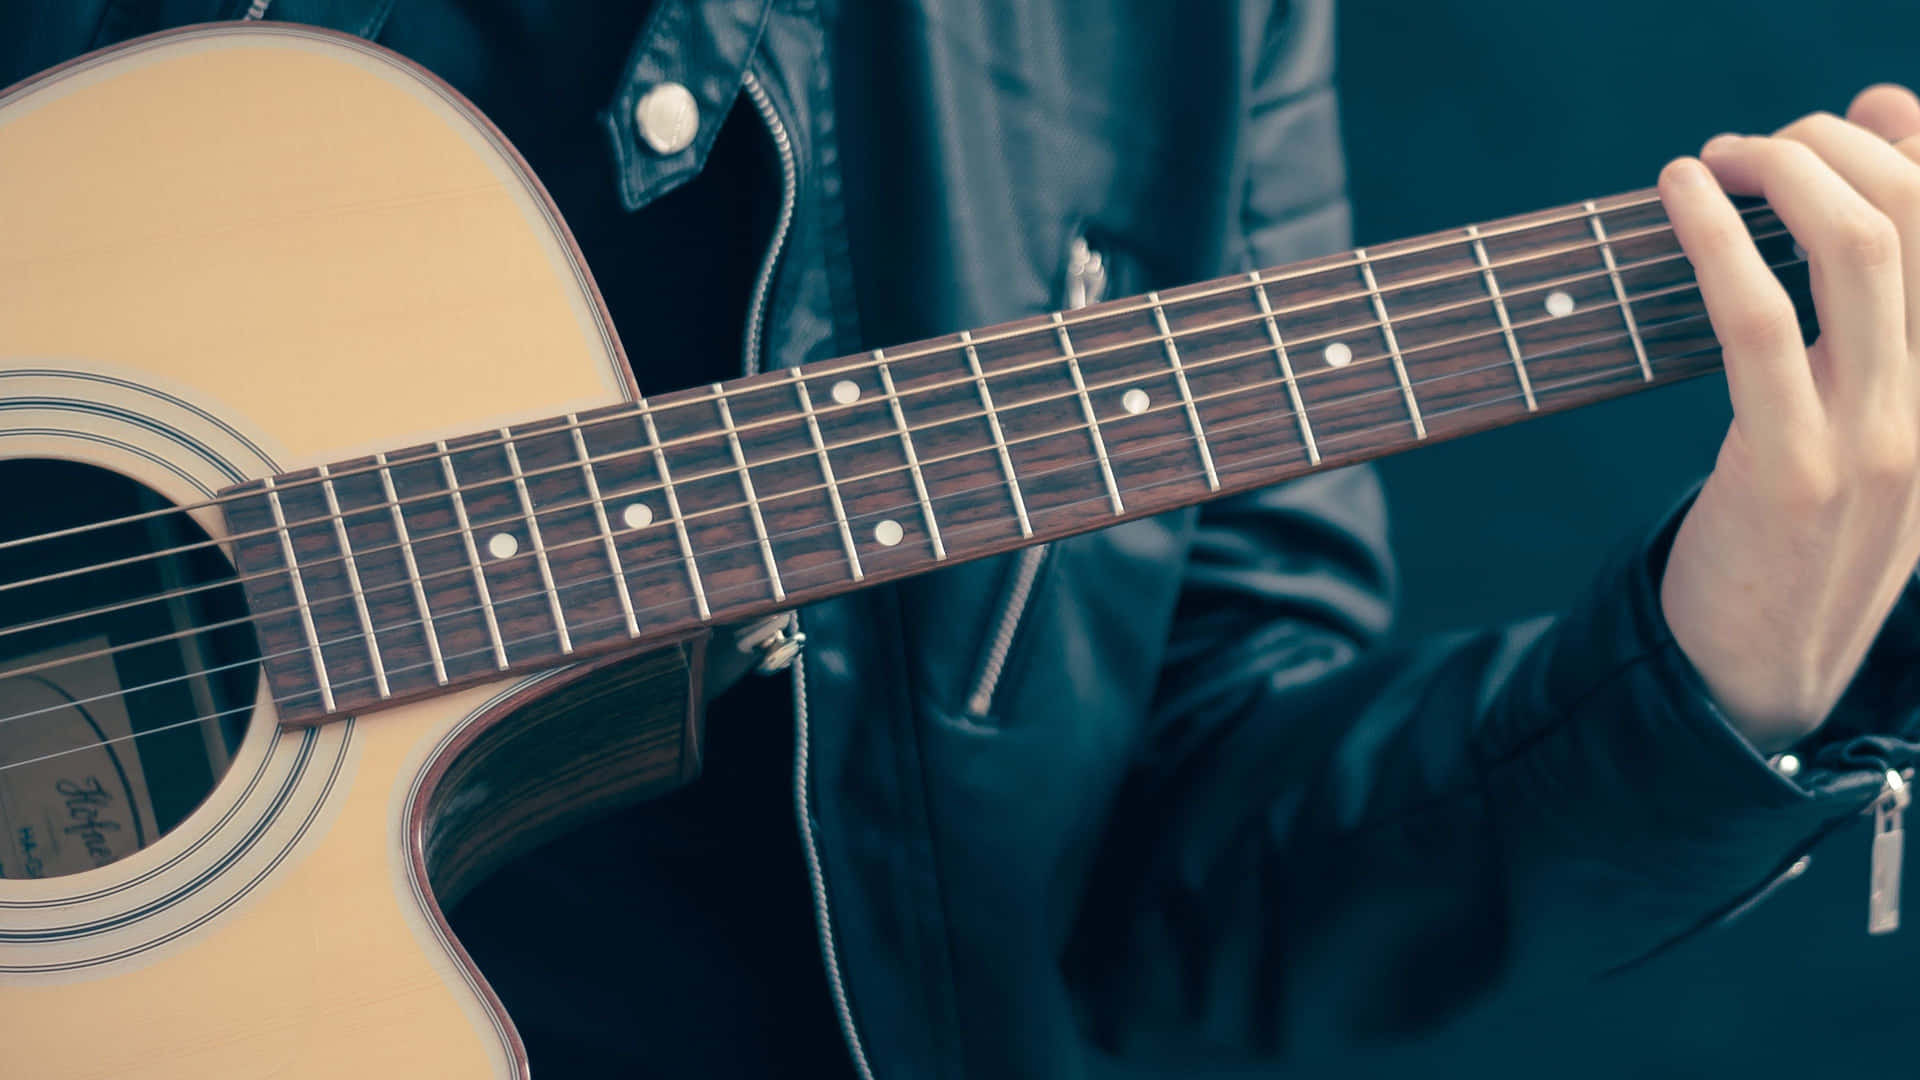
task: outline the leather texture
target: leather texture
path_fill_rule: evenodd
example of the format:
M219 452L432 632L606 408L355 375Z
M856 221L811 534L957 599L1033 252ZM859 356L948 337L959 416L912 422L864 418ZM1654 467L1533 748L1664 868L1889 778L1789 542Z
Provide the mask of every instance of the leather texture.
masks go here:
M1586 601L1553 617L1431 640L1388 643L1395 590L1383 495L1371 470L1347 469L1055 544L1011 617L1015 558L990 559L805 609L808 771L801 824L818 845L835 955L865 1060L879 1076L1065 1078L1226 1069L1425 1030L1481 999L1620 970L1712 924L1873 798L1884 770L1912 760L1920 606L1911 590L1828 729L1800 749L1809 767L1785 779L1725 724L1662 622L1655 588L1676 513L1596 575ZM1065 254L1076 235L1090 239L1111 268L1116 295L1322 254L1349 243L1332 59L1332 0L1173 4L1142 0L661 0L600 117L624 207L638 211L697 173L748 72L762 85L792 148L794 213L767 310L764 365L782 367L1045 311L1062 304ZM73 2L11 5L0 15L0 80L158 25L236 14L246 4ZM633 101L667 77L689 86L702 108L699 135L685 152L655 157L636 138ZM304 0L275 13L376 34L378 5Z

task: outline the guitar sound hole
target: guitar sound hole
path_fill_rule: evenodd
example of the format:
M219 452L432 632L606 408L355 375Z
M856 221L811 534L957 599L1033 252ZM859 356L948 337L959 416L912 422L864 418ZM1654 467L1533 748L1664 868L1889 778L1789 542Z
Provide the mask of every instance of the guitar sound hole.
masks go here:
M0 460L0 491L7 499L0 526L0 878L48 878L105 866L157 841L202 802L227 769L247 725L258 679L258 652L233 568L192 519L145 486L107 470L62 460Z

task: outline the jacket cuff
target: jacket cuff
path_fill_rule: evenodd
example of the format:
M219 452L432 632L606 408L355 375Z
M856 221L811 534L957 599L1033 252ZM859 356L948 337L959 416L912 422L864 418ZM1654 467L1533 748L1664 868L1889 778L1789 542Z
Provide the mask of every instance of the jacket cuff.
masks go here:
M1774 767L1729 722L1667 627L1658 599L1658 582L1689 496L1656 530L1602 573L1589 599L1557 623L1537 684L1553 720L1488 771L1494 797L1533 811L1508 834L1516 866L1540 868L1514 880L1516 911L1563 911L1569 884L1592 910L1589 935L1575 947L1588 970L1611 970L1636 962L1727 916L1744 910L1776 881L1796 873L1797 859L1832 828L1856 818L1881 791L1886 767L1876 755L1830 756L1790 777ZM1553 930L1566 943L1565 923Z

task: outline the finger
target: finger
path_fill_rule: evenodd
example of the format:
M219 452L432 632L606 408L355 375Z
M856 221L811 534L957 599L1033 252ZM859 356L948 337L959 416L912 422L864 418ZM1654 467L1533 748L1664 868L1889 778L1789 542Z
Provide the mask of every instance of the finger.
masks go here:
M1906 87L1893 84L1879 84L1868 88L1855 97L1846 114L1846 120L1862 127L1890 143L1896 143L1920 133L1920 98Z
M1901 267L1920 267L1920 166L1873 132L1829 114L1822 113L1809 116L1781 130L1780 136L1807 145L1850 186L1891 220L1899 236ZM1912 352L1913 334L1920 331L1920 296L1907 296L1903 308L1905 324L1902 340L1909 342L1909 356ZM1920 122L1920 102L1913 102L1916 122Z
M1710 172L1697 159L1681 158L1669 164L1660 175L1659 192L1677 237L1693 268L1713 330L1720 340L1736 421L1751 432L1756 454L1779 444L1769 433L1787 434L1814 429L1824 422L1791 300L1756 249L1744 222Z
M1827 352L1833 359L1828 372L1831 389L1839 400L1858 406L1899 375L1906 365L1904 298L1899 261L1899 236L1892 222L1806 145L1787 139L1723 137L1710 142L1702 158L1724 186L1763 195L1807 254L1814 300Z

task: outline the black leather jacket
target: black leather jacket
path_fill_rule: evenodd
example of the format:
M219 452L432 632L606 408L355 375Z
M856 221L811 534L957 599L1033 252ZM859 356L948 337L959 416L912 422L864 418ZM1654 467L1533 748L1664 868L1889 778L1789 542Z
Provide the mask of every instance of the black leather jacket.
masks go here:
M1738 910L1832 826L1859 813L1917 748L1891 735L1911 729L1920 604L1906 597L1844 705L1789 779L1728 728L1664 626L1655 591L1669 525L1600 573L1586 602L1554 618L1385 649L1394 592L1383 499L1372 472L1352 468L825 603L805 610L796 795L832 992L858 1069L870 1076L1067 1077L1264 1060L1421 1028L1488 994L1614 971ZM661 0L602 116L626 208L639 209L698 173L726 113L744 94L767 124L780 158L781 200L747 363L788 366L1061 307L1104 278L1114 295L1322 254L1348 242L1331 60L1331 0L895 0ZM0 83L131 33L243 12L245 0L85 1L0 11ZM668 79L692 89L701 123L688 149L660 155L642 140L633 109L643 92ZM276 0L269 14L375 36L396 0Z

